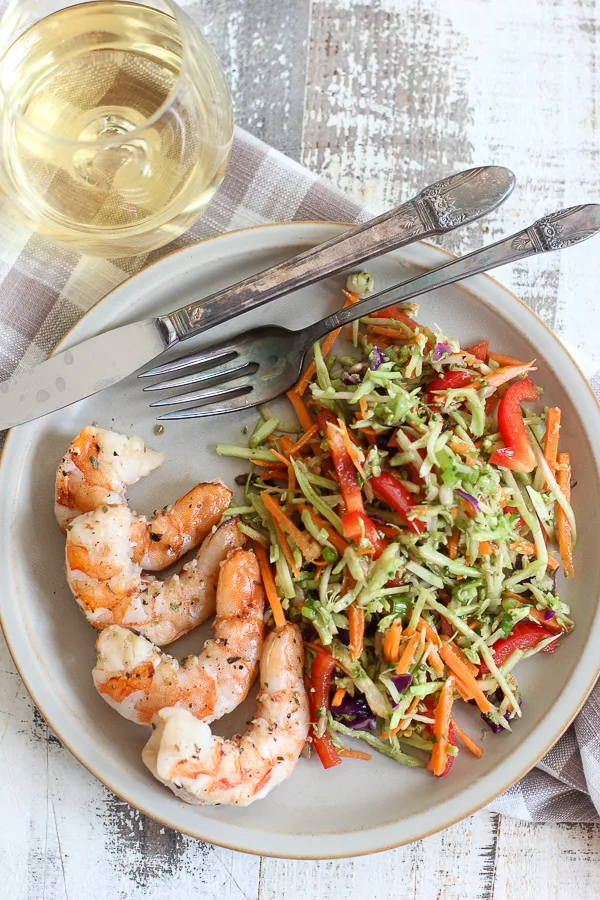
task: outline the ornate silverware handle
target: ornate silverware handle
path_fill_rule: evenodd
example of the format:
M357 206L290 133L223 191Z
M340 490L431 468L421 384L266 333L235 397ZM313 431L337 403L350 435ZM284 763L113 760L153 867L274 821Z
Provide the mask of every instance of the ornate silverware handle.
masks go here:
M159 319L165 330L170 345L197 334L270 301L372 258L420 239L450 231L461 225L469 223L492 211L510 195L515 183L514 173L503 167L487 166L464 171L427 187L416 197L401 206L339 236L225 289Z
M562 249L590 238L600 230L600 204L588 204L562 210L542 218L526 229L505 239L447 263L390 289L383 291L335 313L315 324L310 339L314 342L333 330L392 305L408 301L427 292L499 266L545 252Z

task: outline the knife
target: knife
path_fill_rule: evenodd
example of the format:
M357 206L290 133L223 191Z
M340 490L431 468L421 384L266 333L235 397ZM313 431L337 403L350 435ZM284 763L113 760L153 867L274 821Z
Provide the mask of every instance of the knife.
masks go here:
M55 355L28 371L20 372L0 384L0 431L53 412L114 385L174 345L250 310L370 259L418 240L447 232L474 221L498 207L511 193L515 183L514 174L505 167L487 166L467 170L430 185L414 198L403 205L281 263L169 314L112 329Z

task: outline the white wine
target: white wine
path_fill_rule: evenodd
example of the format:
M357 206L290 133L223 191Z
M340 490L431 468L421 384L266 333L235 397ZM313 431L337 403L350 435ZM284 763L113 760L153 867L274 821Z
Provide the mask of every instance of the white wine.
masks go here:
M192 27L182 35L179 22L162 10L120 0L95 0L63 8L37 21L17 38L0 59L0 85L3 93L0 178L5 191L41 232L72 244L84 252L115 256L149 251L182 234L207 206L223 177L232 139L231 101L216 59Z

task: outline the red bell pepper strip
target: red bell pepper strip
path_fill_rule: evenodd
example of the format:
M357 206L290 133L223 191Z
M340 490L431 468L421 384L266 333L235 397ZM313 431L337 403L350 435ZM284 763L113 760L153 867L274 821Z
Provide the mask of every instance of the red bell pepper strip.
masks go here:
M343 513L341 517L344 535L347 540L352 540L358 545L363 536L367 539L374 549L374 557L378 558L386 547L386 542L380 536L377 527L369 517L363 512Z
M346 510L342 517L342 521L344 536L347 540L354 540L357 544L364 536L370 542L374 550L375 557L380 556L386 545L379 536L377 529L365 512L362 492L357 479L357 472L349 454L342 435L330 418L323 416L322 420L336 477L338 482ZM320 427L319 416L324 415L320 412L317 420ZM333 416L328 412L326 416Z
M484 340L464 349L465 352L470 354L485 363L487 361L489 345L489 340Z
M523 621L516 624L508 638L497 640L491 647L495 664L499 667L503 665L515 649L526 650L536 647L541 640L553 636L553 632L538 624ZM545 651L551 653L556 649L557 640L546 647ZM480 675L486 674L489 670L483 661L480 666Z
M464 370L449 371L434 379L428 386L423 395L423 402L428 405L435 404L440 404L444 401L442 396L433 392L461 387L473 381L473 375Z
M311 673L309 700L311 712L311 717L314 723L318 720L320 710L326 711L329 707L329 695L332 672L336 664L334 658L323 649L316 656L313 663ZM313 745L325 769L341 764L341 759L327 732L320 736L315 733L315 725L312 730Z
M328 423L336 425L337 423L337 418L331 411L327 410L321 410L316 417L316 421L319 429L326 437L326 428Z
M524 401L532 402L538 399L538 392L530 378L525 378L511 385L501 399L498 409L498 423L501 436L505 446L495 451L490 458L489 462L519 472L527 473L532 471L536 464L535 456L524 423L521 405Z
M432 695L427 695L422 701L425 706L427 714L430 718L435 718L435 704ZM453 747L457 747L457 741L452 722L451 722L448 729L448 744ZM442 777L448 774L454 762L455 757L449 754L448 755L446 765L443 771L439 777ZM428 725L427 727L433 736L433 727Z
M364 513L364 506L361 489L357 480L357 472L346 447L342 436L338 429L329 420L326 425L326 436L337 479L346 509L347 513Z
M418 534L424 533L426 527L424 522L408 519L408 513L416 503L411 493L389 472L383 472L378 476L373 477L369 482L376 496L399 514L403 521L409 529Z

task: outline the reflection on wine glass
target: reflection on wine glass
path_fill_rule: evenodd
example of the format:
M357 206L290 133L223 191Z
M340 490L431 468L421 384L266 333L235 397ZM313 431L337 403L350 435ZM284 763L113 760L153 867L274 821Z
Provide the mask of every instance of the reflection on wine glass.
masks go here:
M12 0L0 24L0 185L31 225L47 236L70 243L82 252L105 256L126 256L150 251L176 238L204 211L223 178L229 155L233 131L231 100L217 59L186 14L170 0L86 0L77 4L62 0Z

